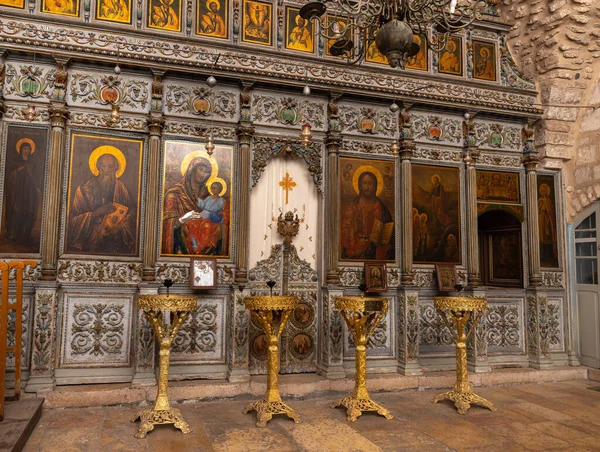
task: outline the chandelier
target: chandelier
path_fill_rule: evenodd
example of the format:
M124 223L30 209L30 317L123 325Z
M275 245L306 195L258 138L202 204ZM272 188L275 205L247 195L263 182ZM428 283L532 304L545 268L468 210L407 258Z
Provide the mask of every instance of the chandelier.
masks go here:
M319 24L319 34L326 39L329 54L346 58L351 65L364 59L367 48L374 42L379 52L386 57L390 66L404 68L408 59L417 55L420 49L419 45L413 41L413 35L424 36L431 50L437 53L445 48L450 35L472 24L474 20L481 18L481 14L487 3L487 0L326 0L309 2L300 9L300 16L306 20L310 20ZM334 20L326 20L324 15L326 11L330 13ZM429 27L433 28L431 36L427 33ZM358 38L357 45L352 38Z

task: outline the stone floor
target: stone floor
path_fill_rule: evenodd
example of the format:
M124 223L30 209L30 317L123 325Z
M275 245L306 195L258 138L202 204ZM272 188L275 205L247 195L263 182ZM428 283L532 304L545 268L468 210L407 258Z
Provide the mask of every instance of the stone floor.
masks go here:
M492 412L474 405L465 416L458 415L449 401L433 405L430 400L439 390L391 392L373 394L373 398L391 410L396 418L387 420L372 413L365 414L353 423L347 422L343 409L330 409L327 404L341 394L329 393L302 400L286 400L302 417L302 424L295 424L289 419L277 415L264 430L255 427L254 414L242 415L241 411L251 397L178 405L194 432L184 435L169 426L159 426L143 440L133 438L137 424L130 423L131 417L141 408L132 406L85 408L46 409L24 451L120 451L124 450L173 451L315 451L450 451L475 450L504 452L534 450L600 451L600 393L587 388L600 386L599 382L586 380L564 382L476 388L476 393L495 403L498 411Z

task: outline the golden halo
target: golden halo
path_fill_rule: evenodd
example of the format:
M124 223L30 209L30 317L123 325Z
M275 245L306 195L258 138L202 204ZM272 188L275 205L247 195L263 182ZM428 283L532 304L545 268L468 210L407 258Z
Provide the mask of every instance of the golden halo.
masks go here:
M539 188L539 191L540 195L543 195L543 190L545 190L548 196L551 192L550 186L548 184L544 183L542 183Z
M218 0L207 0L205 4L207 9L207 10L211 11L210 8L210 4L212 3L216 3L218 11L221 8L220 3Z
M437 177L441 185L442 180L441 176L437 173L436 173L432 175L431 180L432 184L434 184L433 180Z
M227 184L222 178L218 177L211 178L206 182L206 186L208 190L211 195L215 195L212 193L211 188L212 183L217 182L221 184L222 185L222 189L220 193L219 192L219 196L223 196L226 193L227 189Z
M27 138L23 138L18 141L16 145L16 150L19 154L21 150L21 146L25 143L29 144L31 148L31 150L30 154L34 153L36 148L35 144L31 139Z
M382 174L378 169L371 165L362 165L354 172L352 180L352 185L356 193L359 195L360 191L358 186L358 182L361 175L365 172L370 172L376 176L377 182L378 187L377 188L376 196L379 196L382 191L384 186Z
M117 148L109 145L105 145L97 148L91 153L89 160L89 166L90 170L94 176L98 176L99 172L97 166L97 162L99 158L103 155L108 154L113 155L117 159L118 163L118 169L116 173L116 177L118 178L124 173L126 166L126 160L124 154Z
M185 176L187 170L190 163L194 158L198 157L202 157L206 159L210 162L212 169L211 174L209 179L215 178L218 173L218 164L214 157L208 155L206 151L194 151L187 154L183 159L181 166L181 172L182 176Z
M447 51L451 53L454 53L457 49L456 43L453 41L449 41L447 44ZM449 47L452 46L452 49Z
M489 58L491 54L489 49L484 47L483 46L480 50L480 56L484 57L485 58ZM488 55L484 56L484 53Z
M303 23L303 25L305 25L305 21L304 18L303 18L298 14L295 19L295 21L296 25L300 26L299 21L300 19Z

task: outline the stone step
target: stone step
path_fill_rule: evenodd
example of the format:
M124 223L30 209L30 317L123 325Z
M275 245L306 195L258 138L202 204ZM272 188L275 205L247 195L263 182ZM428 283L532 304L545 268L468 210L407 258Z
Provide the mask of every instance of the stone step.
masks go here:
M53 391L41 393L45 399L45 407L52 408L147 404L153 402L157 393L157 386L133 386L124 384L108 384L65 386L56 387ZM226 380L201 380L173 381L169 383L169 400L185 403L197 401L247 396L260 396L266 391L266 376L251 376L248 381L231 383ZM469 379L473 387L530 383L540 383L588 379L588 369L584 367L558 367L550 370L523 369L519 368L496 369L488 373L470 373ZM444 372L428 372L419 376L405 376L398 374L369 374L367 381L369 391L374 393L385 391L418 390L452 387L456 377L454 370ZM316 374L280 374L279 386L282 397L302 398L314 396L326 392L346 393L354 387L352 375L345 379L329 380Z
M22 450L31 435L41 416L44 399L40 397L23 399L18 401L8 401L5 406L4 419L0 424L0 451L4 451L17 452Z

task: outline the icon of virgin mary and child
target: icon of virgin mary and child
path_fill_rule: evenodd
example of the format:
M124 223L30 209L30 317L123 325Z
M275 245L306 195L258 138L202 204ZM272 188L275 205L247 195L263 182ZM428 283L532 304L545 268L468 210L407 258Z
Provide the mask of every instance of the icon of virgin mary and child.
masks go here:
M227 188L226 182L218 176L218 165L214 158L210 157L204 152L195 152L188 155L184 160L182 166L183 177L174 186L167 190L164 201L163 216L162 254L169 254L228 256L229 203L225 195Z

